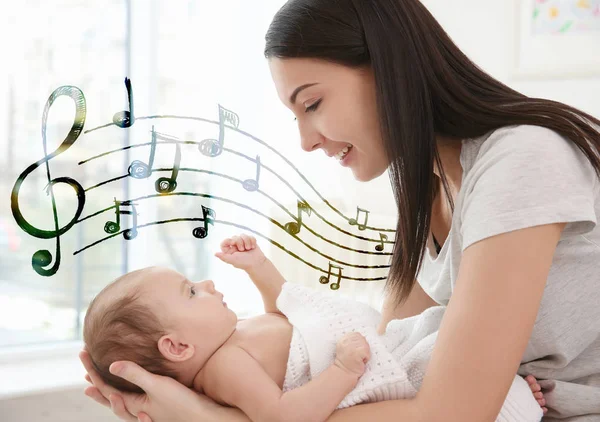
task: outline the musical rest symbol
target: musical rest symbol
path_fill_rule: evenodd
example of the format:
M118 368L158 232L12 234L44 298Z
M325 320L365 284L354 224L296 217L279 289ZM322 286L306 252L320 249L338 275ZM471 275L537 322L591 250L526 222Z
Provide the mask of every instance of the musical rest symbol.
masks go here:
M226 109L219 104L219 139L207 139L202 141L198 147L200 152L204 155L213 158L221 154L223 150L225 131L225 122L230 123L235 128L239 128L239 116L232 111Z
M203 219L203 227L194 228L192 233L195 238L203 239L208 236L208 224L214 224L214 219L216 219L216 215L215 211L207 207L202 206Z
M113 123L117 126L121 128L128 128L133 125L135 120L134 113L133 95L131 81L130 79L126 77L124 82L126 87L128 99L129 111L125 110L114 114L113 119Z
M297 222L291 222L287 223L284 227L287 232L292 235L296 235L300 232L302 223L302 211L306 212L310 217L312 210L306 202L302 201L298 201L297 205L297 209L298 217Z
M136 179L144 179L149 177L152 173L152 167L154 162L156 146L157 135L152 125L152 137L150 153L148 163L137 160L132 161L132 162L128 169L128 175Z
M362 231L365 230L367 224L369 212L370 211L362 209L358 207L357 208L357 214L355 219L350 219L349 222L350 225L358 225L358 229ZM360 212L364 212L365 214L365 218L364 223L358 223Z
M376 251L380 251L380 252L384 250L384 241L388 241L388 236L382 233L380 233L380 240L381 238L380 244L376 245L375 248Z
M22 230L35 237L43 239L56 238L56 256L54 264L51 268L44 268L51 264L53 258L51 252L47 250L37 250L32 257L32 267L39 274L43 276L52 276L57 272L61 262L60 236L66 233L78 220L83 210L85 203L85 189L75 180L68 177L61 177L52 179L48 162L71 147L81 134L85 123L86 115L86 104L84 95L79 88L72 86L61 86L50 95L44 108L42 122L42 140L45 157L31 165L19 175L11 192L11 209L16 222ZM46 193L51 197L55 230L40 230L27 222L20 210L18 202L20 189L25 179L34 171L45 162L47 180ZM68 96L75 102L75 115L73 124L66 137L59 147L52 153L48 155L46 141L46 128L49 111L55 100L61 96ZM63 228L59 228L56 200L54 195L53 186L59 183L64 183L72 187L76 191L78 204L75 214L72 218Z
M160 194L169 193L173 192L177 186L177 178L179 173L181 158L181 152L180 145L176 143L176 150L173 167L172 173L170 177L162 177L158 179L155 183L155 187L156 191Z
M118 201L115 197L114 201L115 205L114 207L116 216L114 221L109 221L105 223L104 230L107 233L112 234L117 233L121 230L120 223L120 215L132 215L133 219L133 227L124 231L123 234L124 239L131 240L136 237L138 233L137 228L137 212L135 206L136 204L132 203L129 201ZM128 206L132 207L132 210L121 210L121 206Z
M331 272L332 268L339 270L337 275L336 273L335 276L337 276L337 282L331 284L330 287L333 290L338 290L340 287L340 281L342 276L342 272L343 268L339 267L340 266L332 265L330 261L327 276L321 276L319 280L320 284L328 284L330 280L329 280L332 274Z
M256 164L256 175L255 179L246 179L242 184L245 190L252 192L257 191L259 187L260 170L261 164L260 160L260 156L257 155L255 160Z

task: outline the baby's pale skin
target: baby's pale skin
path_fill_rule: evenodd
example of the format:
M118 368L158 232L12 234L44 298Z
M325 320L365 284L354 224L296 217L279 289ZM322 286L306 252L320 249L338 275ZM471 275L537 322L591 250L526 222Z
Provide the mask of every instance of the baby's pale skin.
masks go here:
M221 252L215 255L223 261L246 271L261 293L265 309L265 314L244 320L231 319L231 310L213 308L210 315L219 319L212 324L225 336L213 342L206 341L215 337L198 326L188 331L188 338L170 336L167 347L159 341L159 349L172 353L170 360L181 362L179 381L223 405L238 407L253 421L325 421L337 407L344 397L353 390L363 373L370 355L368 343L359 333L352 333L339 341L336 350L336 361L332 366L304 386L282 393L292 335L292 326L284 315L276 308L276 301L285 280L270 260L265 257L253 237L242 235L227 239L221 243ZM197 284L190 288L197 290L195 295L204 300L211 300L213 305L223 297L210 281ZM541 407L545 402L538 383L531 375L525 378ZM197 338L188 342L190 334Z

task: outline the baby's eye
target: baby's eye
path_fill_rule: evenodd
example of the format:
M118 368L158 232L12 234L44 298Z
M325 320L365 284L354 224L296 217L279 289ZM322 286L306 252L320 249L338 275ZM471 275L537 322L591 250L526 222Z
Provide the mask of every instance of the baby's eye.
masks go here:
M195 288L194 286L190 286L190 297L195 296L196 292Z

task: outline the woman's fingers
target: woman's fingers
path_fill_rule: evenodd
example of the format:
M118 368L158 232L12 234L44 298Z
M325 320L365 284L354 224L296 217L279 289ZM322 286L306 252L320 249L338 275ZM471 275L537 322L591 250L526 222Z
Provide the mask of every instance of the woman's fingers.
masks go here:
M137 417L133 416L126 408L124 403L121 397L117 394L110 394L109 398L112 411L117 416L121 419L128 422L136 422L138 421Z
M98 403L109 408L111 407L109 402L101 393L96 387L90 386L85 389L84 392L85 395L91 398Z
M85 380L91 384L93 384L91 379L89 375L89 374L86 373L85 378Z
M117 361L119 362L114 362L110 365L109 370L112 374L120 377L136 385L142 389L147 393L152 393L153 379L156 375L150 373L133 362L125 361Z
M91 359L88 352L84 350L80 352L79 357L85 368L90 378L92 383L100 392L106 399L110 393L116 393L119 391L104 383L104 382L95 370L91 362Z
M146 414L142 412L141 411L138 415L138 421L141 422L152 422L152 419Z

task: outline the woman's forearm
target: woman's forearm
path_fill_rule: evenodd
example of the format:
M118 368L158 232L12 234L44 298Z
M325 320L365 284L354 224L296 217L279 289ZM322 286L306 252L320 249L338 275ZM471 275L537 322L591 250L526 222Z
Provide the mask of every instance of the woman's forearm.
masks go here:
M210 419L210 422L252 422L250 418L244 414L239 408L220 406L220 408L215 412L214 419ZM206 414L198 415L196 419L197 422L203 422L208 421Z
M327 422L361 422L365 421L392 422L400 421L405 422L420 422L420 416L414 399L407 399L403 400L391 400L358 405L335 411L327 420Z

